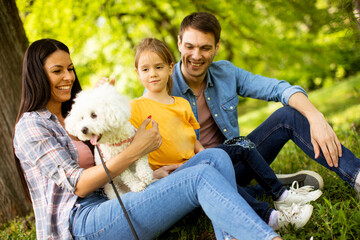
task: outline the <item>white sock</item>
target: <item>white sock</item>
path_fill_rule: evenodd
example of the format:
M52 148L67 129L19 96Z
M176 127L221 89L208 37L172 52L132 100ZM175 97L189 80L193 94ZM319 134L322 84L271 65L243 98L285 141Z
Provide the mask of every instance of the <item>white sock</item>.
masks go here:
M289 193L288 190L285 190L277 200L278 201L284 201L287 197Z
M271 228L276 229L278 224L278 211L274 210L273 210L270 215L268 224Z
M354 186L355 190L358 190L356 191L360 192L360 173L358 173L357 177L356 177Z

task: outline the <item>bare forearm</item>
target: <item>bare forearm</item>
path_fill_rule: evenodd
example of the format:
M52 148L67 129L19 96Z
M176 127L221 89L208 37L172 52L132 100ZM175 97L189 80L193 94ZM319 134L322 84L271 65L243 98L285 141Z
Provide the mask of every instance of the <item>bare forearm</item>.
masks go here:
M106 165L109 171L111 178L113 178L121 173L129 166L135 161L144 155L155 150L160 147L162 140L158 128L158 124L154 121L152 121L152 127L146 131L146 127L151 121L151 119L146 119L140 126L131 144L122 152L118 154L106 162ZM108 178L106 173L102 165L98 165L88 169L84 170L82 174L77 183L76 188L75 194L81 197L83 197L95 190L101 187L108 182Z
M310 125L311 141L314 148L315 159L320 156L320 150L321 150L327 162L330 167L338 167L338 157L342 157L342 150L341 145L335 133L331 127L327 122L325 118L322 113L317 110L316 108L304 94L300 93L295 93L290 97L289 101L289 105L297 110L306 117Z
M95 190L105 185L109 180L105 170L102 165L98 165L84 170L76 186L75 194L81 197L83 197ZM133 150L134 149L129 147L105 163L108 169L111 179L117 176L121 173L130 165L140 157L140 156L137 152Z
M315 118L322 117L323 119L323 114L317 110L317 109L306 96L302 93L296 93L292 95L289 100L289 105L294 108L307 118L309 122L313 121Z

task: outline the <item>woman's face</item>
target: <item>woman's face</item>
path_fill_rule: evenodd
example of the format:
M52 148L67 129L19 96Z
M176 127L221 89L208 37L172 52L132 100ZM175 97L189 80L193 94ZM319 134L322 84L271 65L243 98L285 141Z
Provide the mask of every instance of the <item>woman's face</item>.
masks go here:
M75 78L74 70L72 62L70 56L66 51L58 50L53 53L47 57L44 64L44 68L50 84L51 96L47 105L48 109L50 105L60 105L71 98L71 91Z

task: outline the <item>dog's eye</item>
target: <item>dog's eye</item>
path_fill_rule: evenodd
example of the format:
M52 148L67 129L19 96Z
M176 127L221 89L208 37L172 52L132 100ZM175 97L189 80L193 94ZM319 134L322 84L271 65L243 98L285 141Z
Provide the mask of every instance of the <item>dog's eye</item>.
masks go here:
M97 116L93 111L91 114L91 118L95 119Z

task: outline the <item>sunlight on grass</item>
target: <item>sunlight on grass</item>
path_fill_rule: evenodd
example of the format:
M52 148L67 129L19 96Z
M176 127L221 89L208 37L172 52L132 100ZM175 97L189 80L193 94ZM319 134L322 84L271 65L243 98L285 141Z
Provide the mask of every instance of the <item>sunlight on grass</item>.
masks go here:
M335 174L311 159L300 150L291 140L284 147L271 165L275 173L292 173L304 169L316 171L323 177L325 184L322 197L313 203L314 209L311 220L304 228L296 230L291 226L278 232L285 239L309 239L313 237L317 239L360 239L360 204L355 199L355 191ZM333 127L343 145L351 149L356 156L360 156L360 75L337 85L309 93L309 98L324 115ZM206 240L214 239L214 234L211 222L200 209L189 214L167 231L158 237L157 240L185 240L189 239ZM250 99L238 106L241 135L246 135L259 125L273 112L282 106L280 103L268 103L258 100ZM34 218L30 217L16 220L0 227L0 239L35 239L35 229ZM272 204L270 197L265 200Z

